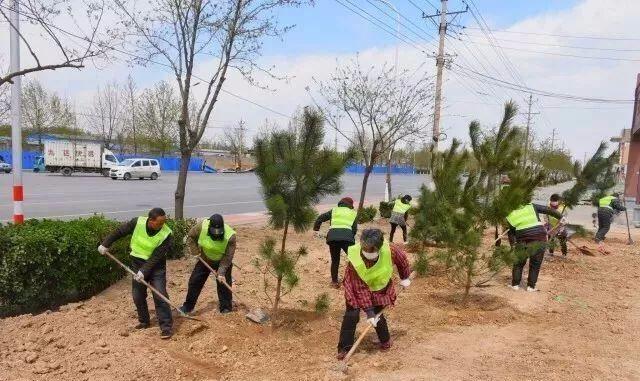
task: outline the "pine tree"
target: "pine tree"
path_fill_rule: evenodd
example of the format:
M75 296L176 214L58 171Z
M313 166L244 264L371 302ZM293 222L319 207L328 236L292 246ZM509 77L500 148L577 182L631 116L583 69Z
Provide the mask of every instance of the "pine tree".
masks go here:
M576 181L573 187L563 193L564 206L571 209L579 203L581 198L589 189L593 190L591 199L594 204L610 190L616 184L614 167L618 160L618 154L615 152L606 157L605 153L607 148L607 143L602 142L598 148L583 168L578 160L574 165L574 174Z
M305 108L302 114L293 119L298 123L288 131L277 131L257 139L255 144L256 166L256 173L261 182L263 196L270 216L270 223L274 228L283 230L279 248L274 239L268 239L261 246L260 255L255 264L265 275L264 289L267 296L271 285L268 280L269 276L275 278L275 297L271 299L273 306L273 317L276 316L281 298L297 285L299 279L295 271L295 266L301 256L307 255L305 246L293 251L287 250L286 242L290 226L297 232L303 232L309 229L316 216L315 206L323 196L339 193L342 189L340 178L351 156L351 151L344 154L322 147L324 140L323 118L317 110Z
M450 149L442 153L435 153L431 165L434 189L423 187L419 198L414 227L411 232L411 237L419 242L433 242L445 248L437 250L435 258L443 262L451 281L464 287L463 303L467 300L472 286L476 277L498 272L504 265L511 264L520 253L498 246L491 250L482 248L482 238L487 227L503 225L507 215L516 208L531 201L534 190L544 179L543 173L517 164L520 158L519 130L510 124L518 109L513 102L508 102L500 125L497 131L488 134L481 132L479 122L471 122L469 130L473 149L472 153L460 149L460 143L454 140ZM508 187L498 187L500 178L506 174L511 181ZM476 159L471 167L470 158ZM466 179L463 174L468 171Z

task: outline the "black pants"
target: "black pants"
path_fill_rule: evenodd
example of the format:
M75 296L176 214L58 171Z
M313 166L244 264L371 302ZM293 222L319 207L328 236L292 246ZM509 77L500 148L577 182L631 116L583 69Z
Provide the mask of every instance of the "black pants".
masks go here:
M512 270L512 285L518 285L521 283L524 266L525 266L528 258L529 262L529 271L527 283L528 287L535 288L543 260L546 246L543 242L533 242L526 244L517 244L517 250L520 250L522 254L522 258L518 259L514 264Z
M203 287L207 279L211 272L202 262L198 260L191 274L188 285L188 292L183 306L188 312L194 309ZM232 292L216 279L217 294L219 302L219 309L220 311L232 309ZM230 265L225 274L225 280L228 285L232 285L232 268ZM210 263L212 268L217 271L221 262L216 261Z
M340 261L340 254L342 250L347 254L348 247L352 245L352 243L345 241L334 241L332 242L328 242L331 258L331 264L330 269L332 282L337 283L338 281L338 276Z
M338 346L338 352L344 352L349 351L354 344L355 338L356 327L359 321L360 315L360 309L347 305L346 308L341 327ZM381 315L379 320L375 329L380 342L383 343L388 342L390 339L387 322L384 315ZM376 306L374 310L377 315L383 308L382 306Z
M613 211L607 208L598 208L598 230L595 236L595 241L599 243L600 242L605 240L606 235L610 229L611 223L614 217Z
M400 225L392 223L391 223L390 242L393 242L393 238L397 227L400 226L403 232L403 241L406 242L407 240L407 229L406 225Z
M137 310L139 323L150 324L150 318L147 301L147 287L133 279L132 284L132 292L133 300ZM157 317L161 330L170 330L172 327L172 321L171 306L152 292ZM144 279L147 282L161 293L168 298L168 294L166 288L166 267L162 267L154 268L149 275ZM144 265L145 261L131 256L132 262L132 270L137 273L142 266Z

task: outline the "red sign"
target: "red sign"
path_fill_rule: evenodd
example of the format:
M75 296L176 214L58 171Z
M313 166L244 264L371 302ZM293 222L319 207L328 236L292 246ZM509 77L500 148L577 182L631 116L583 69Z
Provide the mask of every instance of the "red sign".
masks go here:
M63 150L63 155L67 157L71 155L70 154L69 150Z

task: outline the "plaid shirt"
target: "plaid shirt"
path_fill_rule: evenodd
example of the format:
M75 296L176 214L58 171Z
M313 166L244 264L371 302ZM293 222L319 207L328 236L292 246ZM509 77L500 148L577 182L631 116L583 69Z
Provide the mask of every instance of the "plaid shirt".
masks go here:
M396 289L392 278L389 283L384 289L375 292L370 290L366 283L361 279L352 265L348 263L346 269L343 283L346 302L349 306L356 308L367 309L376 306L385 306L394 305L396 298ZM402 249L395 245L391 244L392 263L397 267L401 279L407 279L412 271L406 254ZM375 262L362 257L367 268L373 266Z

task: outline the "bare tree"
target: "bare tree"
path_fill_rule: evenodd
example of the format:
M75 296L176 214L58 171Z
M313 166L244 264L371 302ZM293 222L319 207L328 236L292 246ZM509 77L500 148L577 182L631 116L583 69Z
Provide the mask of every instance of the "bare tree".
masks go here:
M138 155L138 146L139 142L138 137L139 130L137 128L137 122L138 106L136 100L137 96L138 96L135 82L132 76L130 74L125 85L125 89L127 122L127 131L133 145L134 155Z
M107 27L103 23L106 9L105 0L88 0L82 1L60 0L20 0L19 17L23 21L24 28L19 33L20 43L25 47L30 57L23 61L24 67L17 71L10 71L0 67L0 89L7 83L12 83L14 78L35 72L65 68L72 68L79 69L83 68L87 59L105 55L109 50L116 30L111 26ZM0 26L6 25L6 30L15 29L10 17L14 2L7 0L0 0Z
M261 55L262 41L265 37L279 36L289 28L277 25L274 12L283 6L299 6L308 0L147 0L143 8L136 8L137 0L114 0L115 9L124 22L124 27L130 31L130 35L138 36L134 42L140 57L137 63L161 65L168 68L176 79L181 101L181 110L178 122L181 165L175 193L175 217L181 219L184 215L183 207L189 163L194 150L202 138L231 69L237 71L252 84L256 84L253 74L256 70L270 75L270 71L256 65L256 59ZM196 100L193 87L199 85L203 88L203 96ZM194 104L197 111L193 116L189 108Z
M0 86L0 125L8 121L9 113L10 109L9 92L9 86Z
M55 128L62 129L70 129L74 127L75 117L71 104L67 100L60 97L54 93L49 93L44 89L39 81L35 80L26 83L23 90L22 99L22 117L23 127L27 130L36 134L38 141L39 151L43 152L43 134L50 132Z
M123 140L122 134L124 125L124 117L123 113L126 107L121 88L116 82L108 83L104 88L99 88L94 98L91 108L91 114L88 115L88 123L92 131L100 137L105 147L111 149L115 141Z
M363 69L357 59L345 65L338 66L334 74L326 81L316 81L321 98L320 102L315 102L323 109L328 124L332 127L358 151L364 162L365 168L359 203L359 210L363 207L369 177L375 164L383 162L385 155L402 139L418 135L426 130L426 122L433 99L433 81L420 71L411 72L405 71L395 74L395 69L386 67ZM344 119L354 128L344 128Z
M139 103L140 107L140 120L139 124L141 132L146 136L147 143L150 149L157 152L163 157L175 147L178 136L178 127L177 122L180 115L180 100L168 82L162 81L150 89L145 90L142 95Z
M230 148L231 153L234 157L236 165L236 170L242 170L242 159L247 150L245 138L245 133L246 129L244 121L240 120L237 127L224 130L224 140L225 144Z

